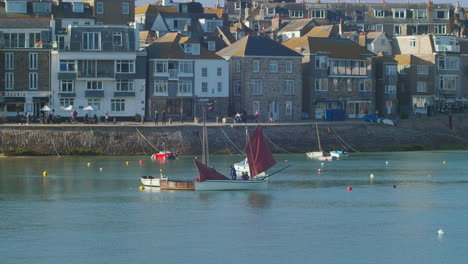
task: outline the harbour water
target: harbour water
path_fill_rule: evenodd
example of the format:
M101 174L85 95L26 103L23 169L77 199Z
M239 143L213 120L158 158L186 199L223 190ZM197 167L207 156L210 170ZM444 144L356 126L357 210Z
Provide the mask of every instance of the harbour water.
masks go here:
M157 176L161 168L172 179L192 179L197 177L192 155L163 163L151 161L148 156L114 157L0 157L0 263L184 263L426 263L464 263L468 258L468 194L468 152L448 152L353 153L348 159L327 162L306 159L305 154L274 155L278 162L273 171L289 163L294 165L271 177L267 191L240 191L224 192L162 191L157 188L139 189L141 175ZM211 156L211 164L227 175L229 165L242 159L239 155ZM437 235L439 229L443 229L446 235ZM42 176L43 171L47 171L48 176Z

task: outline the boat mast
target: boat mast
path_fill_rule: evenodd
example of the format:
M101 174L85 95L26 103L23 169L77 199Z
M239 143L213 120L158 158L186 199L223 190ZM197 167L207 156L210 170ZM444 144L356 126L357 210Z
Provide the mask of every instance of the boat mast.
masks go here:
M316 122L316 127L317 139L318 143L319 151L322 152L322 150L321 146L319 133L318 129L318 125Z
M203 120L202 139L202 162L203 164L208 166L208 143L207 138L206 119L206 106L204 106L203 109Z

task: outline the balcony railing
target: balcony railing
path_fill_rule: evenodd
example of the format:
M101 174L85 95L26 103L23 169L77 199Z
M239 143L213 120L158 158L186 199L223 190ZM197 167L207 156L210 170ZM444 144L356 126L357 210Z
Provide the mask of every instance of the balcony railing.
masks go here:
M169 79L172 80L177 80L178 78L178 70L176 69L169 69Z
M459 53L460 51L460 46L456 45L435 45L435 50L438 52L454 52Z

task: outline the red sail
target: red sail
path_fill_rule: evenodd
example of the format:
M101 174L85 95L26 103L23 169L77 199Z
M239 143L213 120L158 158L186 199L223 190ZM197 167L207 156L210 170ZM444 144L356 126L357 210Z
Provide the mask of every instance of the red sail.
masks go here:
M276 164L276 162L273 157L270 149L266 141L261 127L258 126L245 149L250 170L250 177L252 178L261 173L267 170Z
M211 180L228 180L230 179L226 177L215 170L197 161L195 161L195 164L198 170L200 178L200 181Z

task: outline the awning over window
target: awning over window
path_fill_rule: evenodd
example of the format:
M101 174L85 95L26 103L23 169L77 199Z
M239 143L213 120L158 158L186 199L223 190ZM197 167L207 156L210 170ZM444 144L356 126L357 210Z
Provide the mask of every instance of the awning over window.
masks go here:
M25 98L23 97L6 97L5 100L6 103L23 103L25 102Z
M49 102L49 97L33 97L33 103L42 102Z

